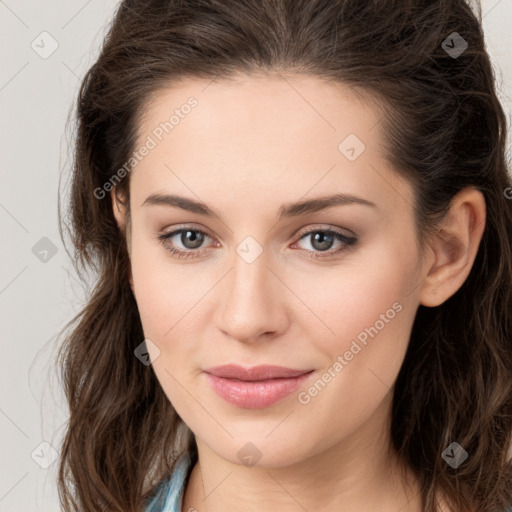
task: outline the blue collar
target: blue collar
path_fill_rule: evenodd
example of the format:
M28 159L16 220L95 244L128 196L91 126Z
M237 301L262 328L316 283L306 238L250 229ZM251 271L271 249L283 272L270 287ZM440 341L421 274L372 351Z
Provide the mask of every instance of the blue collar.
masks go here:
M160 483L157 488L156 493L146 506L145 512L181 512L184 492L186 487L187 479L191 463L191 458L189 452L184 452L176 462L170 479L165 480Z

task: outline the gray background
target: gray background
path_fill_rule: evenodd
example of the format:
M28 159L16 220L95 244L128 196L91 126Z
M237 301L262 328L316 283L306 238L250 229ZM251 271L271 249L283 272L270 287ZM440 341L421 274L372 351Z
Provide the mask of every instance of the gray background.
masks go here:
M65 403L53 369L56 348L56 335L80 308L85 293L75 275L59 235L57 220L58 181L61 172L66 183L72 155L70 145L72 131L66 124L81 78L95 59L112 14L118 2L113 0L0 0L1 73L0 78L0 149L1 167L0 210L1 263L0 268L0 343L0 512L60 511L55 483L57 467L54 457L59 448L66 416ZM497 74L499 93L511 125L512 89L512 34L507 25L512 19L512 0L483 0L484 29L488 47ZM52 44L58 46L51 56Z

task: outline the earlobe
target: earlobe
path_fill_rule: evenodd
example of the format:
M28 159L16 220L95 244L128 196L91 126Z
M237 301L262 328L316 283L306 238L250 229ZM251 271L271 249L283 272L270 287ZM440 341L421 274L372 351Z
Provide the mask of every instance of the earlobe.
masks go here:
M435 307L441 304L454 294L463 284L469 275L478 251L485 227L486 209L484 196L479 190L472 188L466 188L454 197L449 210L438 231L432 238L429 245L433 255L430 261L427 274L422 283L419 294L420 304L429 307Z

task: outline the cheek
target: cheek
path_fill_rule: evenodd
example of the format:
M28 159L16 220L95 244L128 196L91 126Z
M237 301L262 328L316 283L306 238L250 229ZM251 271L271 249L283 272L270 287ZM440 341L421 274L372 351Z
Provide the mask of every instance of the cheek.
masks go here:
M172 324L176 309L180 309L180 299L187 290L180 281L180 276L178 272L172 272L172 268L169 263L168 255L164 248L155 240L147 239L135 232L132 242L131 267L135 296L145 336L151 339L162 340Z
M398 250L395 244L380 244L379 250L369 251L359 259L355 257L345 266L341 266L319 285L319 281L308 280L300 292L308 298L308 304L328 326L328 331L314 318L307 324L309 332L307 336L315 345L316 350L324 354L323 379L312 389L306 389L301 402L310 404L305 408L320 415L331 411L333 424L338 425L346 421L346 417L363 418L369 416L390 390L403 362L407 348L417 308L411 289L416 270L416 255L413 248ZM325 334L318 336L318 325ZM329 404L336 404L335 411Z
M397 346L401 347L408 339L408 332L415 313L414 296L410 293L413 288L416 270L416 256L414 248L397 248L396 243L388 243L381 241L370 248L351 254L335 267L318 269L313 273L303 272L300 278L290 272L285 279L294 283L294 291L309 307L300 318L304 328L310 329L309 340L320 340L324 351L330 354L331 360L350 348L352 340L359 339L363 347L365 340L380 339L382 344L386 344L388 351Z
M410 292L415 270L415 256L413 251L399 251L393 246L382 246L382 250L375 252L363 262L355 263L349 268L341 269L323 282L323 286L310 287L307 301L334 333L323 329L324 335L318 336L313 328L313 324L318 328L318 320L310 322L308 337L315 345L315 349L324 354L325 363L317 381L308 389L304 389L299 401L304 405L304 414L316 418L323 425L327 425L325 438L337 438L342 430L347 435L372 415L378 406L390 392L402 364L406 352L417 307Z
M185 368L193 363L197 357L199 341L205 336L202 332L208 320L203 318L204 314L203 310L208 301L207 294L214 286L219 277L212 268L202 267L201 274L190 265L181 266L172 260L167 250L157 242L138 239L136 234L133 240L131 263L135 297L145 337L153 341L161 349L162 361L166 360L166 366ZM188 364L183 366L182 359L187 359Z

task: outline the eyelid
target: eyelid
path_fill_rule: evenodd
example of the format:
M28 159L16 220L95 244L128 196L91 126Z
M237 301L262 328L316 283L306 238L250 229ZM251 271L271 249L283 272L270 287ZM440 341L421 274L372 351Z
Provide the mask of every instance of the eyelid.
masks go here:
M203 233L213 239L216 239L216 236L210 231L206 228L202 226L197 226L193 224L185 224L181 225L173 226L173 228L167 232L163 229L160 236L169 236L173 235L178 234L177 232L190 230L191 231L195 231Z
M339 233L344 236L348 238L358 238L358 235L353 231L346 228L335 227L331 225L324 225L320 224L314 225L314 224L304 228L302 228L294 233L292 236L301 238L301 236L305 234L309 234L314 231L331 231L337 233ZM342 230L349 232L347 233L343 232Z

